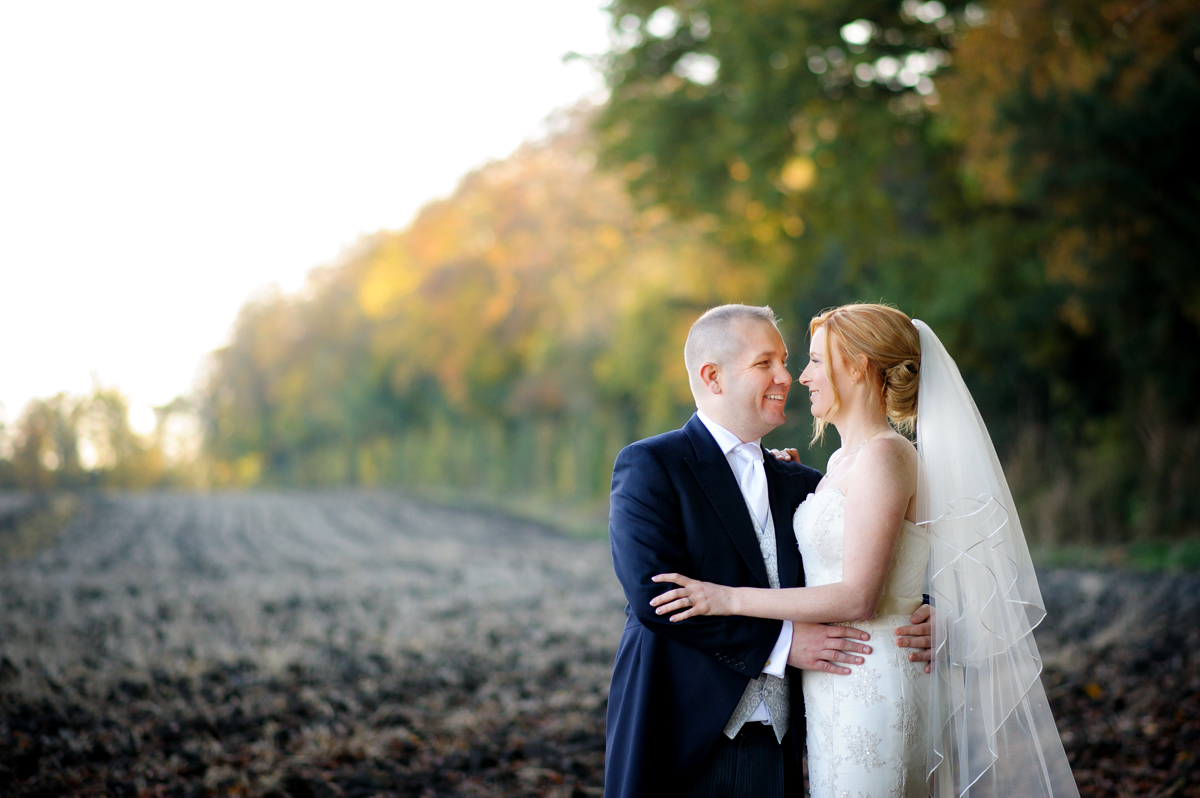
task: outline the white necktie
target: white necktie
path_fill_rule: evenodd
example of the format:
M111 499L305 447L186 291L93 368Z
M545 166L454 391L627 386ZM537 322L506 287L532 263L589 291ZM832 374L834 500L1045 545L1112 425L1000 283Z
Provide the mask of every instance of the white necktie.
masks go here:
M735 450L743 465L739 485L749 507L754 514L760 527L765 526L768 514L768 493L761 448L757 444L745 443L738 446Z

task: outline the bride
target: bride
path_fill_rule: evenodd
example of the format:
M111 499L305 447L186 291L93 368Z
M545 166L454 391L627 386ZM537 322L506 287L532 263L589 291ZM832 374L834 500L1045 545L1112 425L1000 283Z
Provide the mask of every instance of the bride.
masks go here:
M816 491L795 511L794 528L804 567L805 587L780 590L724 587L675 574L660 574L654 580L680 585L650 602L674 622L698 615L739 615L806 622L853 623L881 642L848 677L815 671L802 671L810 784L812 798L987 796L1078 797L1078 792L1039 679L1041 662L1032 632L1044 616L1039 589L1009 490L985 427L952 359L928 326L884 305L852 304L824 312L810 322L810 360L799 380L809 389L817 441L831 423L842 441ZM898 626L920 605L927 578L934 608L933 677L911 661L884 630ZM898 431L916 430L917 447Z

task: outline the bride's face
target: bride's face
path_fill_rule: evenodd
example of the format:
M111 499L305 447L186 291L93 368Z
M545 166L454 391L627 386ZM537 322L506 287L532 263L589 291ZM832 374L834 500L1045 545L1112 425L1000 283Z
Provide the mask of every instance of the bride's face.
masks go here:
M809 361L798 381L809 389L812 415L817 418L822 418L830 422L834 420L828 416L836 400L829 374L831 372L839 394L844 400L851 385L842 385L850 380L835 338L830 349L831 361L826 368L826 329L822 326L817 329L812 336L809 354Z

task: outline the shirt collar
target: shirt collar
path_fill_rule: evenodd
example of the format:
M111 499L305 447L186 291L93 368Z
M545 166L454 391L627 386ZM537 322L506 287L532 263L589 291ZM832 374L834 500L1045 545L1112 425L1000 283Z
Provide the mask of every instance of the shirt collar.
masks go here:
M713 420L698 408L697 415L713 437L725 455L729 456L735 448L743 443L736 435ZM759 446L762 438L747 442Z

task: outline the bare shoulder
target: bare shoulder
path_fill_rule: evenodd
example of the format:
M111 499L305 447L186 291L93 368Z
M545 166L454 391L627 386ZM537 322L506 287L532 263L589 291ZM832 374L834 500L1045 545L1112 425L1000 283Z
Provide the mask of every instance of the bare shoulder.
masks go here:
M861 481L898 483L906 486L911 484L915 490L918 458L915 446L905 437L894 431L867 442L859 454L854 470L856 481Z

